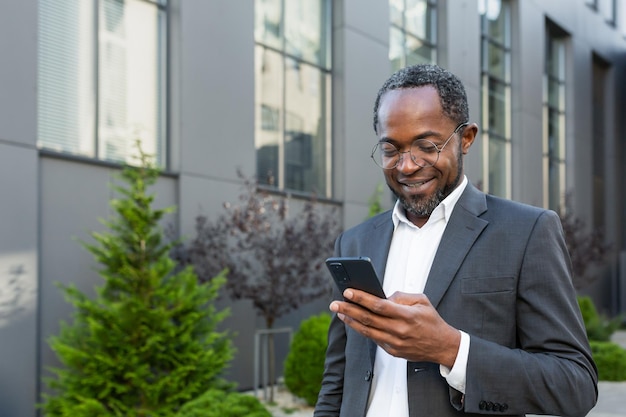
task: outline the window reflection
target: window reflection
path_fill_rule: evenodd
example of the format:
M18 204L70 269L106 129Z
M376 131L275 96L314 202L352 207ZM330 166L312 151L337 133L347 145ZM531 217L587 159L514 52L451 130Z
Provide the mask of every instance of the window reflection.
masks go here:
M326 149L325 142L317 139L325 137L327 105L328 99L325 95L326 90L327 76L321 71L315 67L289 59L286 71L285 169L286 173L285 182L286 188L311 191L323 190L326 179Z
M137 140L141 141L143 151L156 156L156 163L165 166L165 42L165 0L156 3L139 0L99 0L87 1L65 0L40 0L39 5L38 63L38 146L52 150L112 161L135 162Z
M484 174L486 191L502 197L510 198L511 194L510 177L510 155L511 139L510 135L511 111L510 82L511 78L510 17L510 5L508 1L482 0L478 3L481 16L482 44L481 52L482 56L482 110L483 138L486 143L485 150L485 170Z
M389 0L390 12L390 38L389 57L393 71L409 65L421 63L436 63L437 58L436 49L436 31L437 27L436 0Z
M502 138L496 136L492 136L489 141L489 182L490 192L497 195L500 194L505 193L508 186L508 168L509 164L508 151L509 147L507 141Z
M261 183L279 188L315 193L324 196L330 196L330 147L329 143L330 121L330 4L328 0L308 0L295 2L284 0L256 0L256 86L255 90L256 120L257 175Z
M257 171L259 182L270 185L276 185L279 161L280 146L282 142L283 78L283 59L279 53L257 46L255 61L256 72L255 94L256 102L255 111L256 115L255 120L256 131L255 137L257 152Z
M280 49L282 45L282 34L283 30L282 21L282 4L281 0L256 0L255 15L255 40L273 48Z
M563 208L565 197L565 84L565 39L561 30L551 23L547 28L547 34L545 51L544 100L544 186L544 200L548 208L558 211Z

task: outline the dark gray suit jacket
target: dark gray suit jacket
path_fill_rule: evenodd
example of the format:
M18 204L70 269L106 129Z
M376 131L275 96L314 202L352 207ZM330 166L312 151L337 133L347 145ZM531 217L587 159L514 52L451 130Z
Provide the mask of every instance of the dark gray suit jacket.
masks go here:
M470 340L465 396L450 387L439 373L439 364L408 362L407 377L410 416L437 417L486 414L507 415L541 414L584 416L594 406L597 399L597 376L571 280L571 269L560 222L557 213L486 195L469 184L455 206L438 248L424 291L443 319L453 326L468 333ZM372 378L376 345L344 325L337 317L332 317L323 381L314 416L364 417ZM390 212L385 212L345 232L336 241L335 256L367 256L371 258L380 277L384 274L393 228ZM341 299L337 291L333 297Z

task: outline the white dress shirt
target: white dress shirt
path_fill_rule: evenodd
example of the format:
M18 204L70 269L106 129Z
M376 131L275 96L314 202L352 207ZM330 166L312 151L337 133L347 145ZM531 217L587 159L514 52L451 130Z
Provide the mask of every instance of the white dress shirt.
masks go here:
M444 231L455 205L468 183L465 176L460 185L436 207L426 223L420 228L409 221L398 201L392 213L394 229L383 282L385 294L390 295L398 291L409 293L423 293L431 266ZM407 386L407 361L390 355L379 346L376 351L373 377L368 406L367 417L381 417L386 416L409 417ZM466 368L469 349L469 335L461 331L461 342L458 354L452 369L440 365L440 372L450 386L465 393Z

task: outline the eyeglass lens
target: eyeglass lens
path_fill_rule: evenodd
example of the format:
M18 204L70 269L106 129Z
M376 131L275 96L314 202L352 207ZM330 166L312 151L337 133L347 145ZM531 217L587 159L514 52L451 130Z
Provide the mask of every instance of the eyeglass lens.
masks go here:
M409 153L412 161L417 165L421 167L426 167L433 166L438 161L439 151L436 145L431 141L424 139L420 139L413 142L409 151L405 152L401 152L392 144L388 142L381 142L376 145L373 151L372 156L377 165L385 169L395 168L400 161L401 157L406 156L402 154Z

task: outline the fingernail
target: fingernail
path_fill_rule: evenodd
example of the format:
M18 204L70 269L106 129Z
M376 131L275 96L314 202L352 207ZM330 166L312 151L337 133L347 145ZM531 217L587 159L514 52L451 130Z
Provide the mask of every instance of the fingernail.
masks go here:
M344 298L348 299L352 299L353 297L353 293L350 289L346 289L343 294Z
M341 313L338 313L337 316L340 320L344 321L345 317L345 315Z
M338 309L338 304L336 302L332 302L329 306L330 311L335 312L337 312L339 308Z

